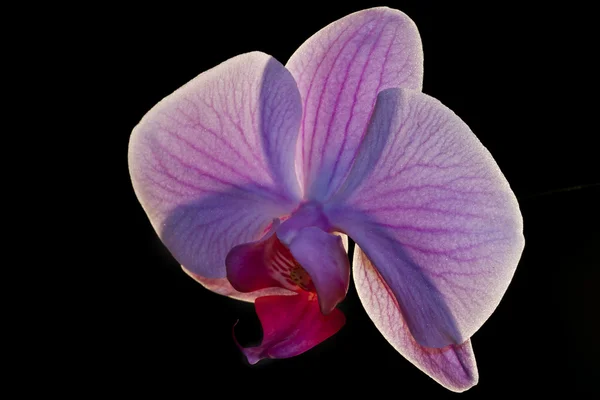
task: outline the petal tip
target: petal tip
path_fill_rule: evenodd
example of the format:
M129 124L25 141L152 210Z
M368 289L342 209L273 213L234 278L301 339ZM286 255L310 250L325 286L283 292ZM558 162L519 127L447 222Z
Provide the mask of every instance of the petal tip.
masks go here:
M235 328L239 322L239 320L236 320L232 327L232 336L235 344L238 348L244 355L247 361L250 365L254 365L264 358L266 358L262 356L262 350L260 347L256 347L244 348L239 342L236 337L235 332Z

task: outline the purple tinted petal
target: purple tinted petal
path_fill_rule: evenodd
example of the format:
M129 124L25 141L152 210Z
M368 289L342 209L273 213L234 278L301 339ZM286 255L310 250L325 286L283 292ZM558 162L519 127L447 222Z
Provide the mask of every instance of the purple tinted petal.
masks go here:
M258 298L255 302L255 307L263 328L263 340L260 346L247 348L239 346L246 356L249 362L253 364L264 358L286 358L295 356L305 352L328 338L340 330L345 323L345 316L340 310L335 309L327 315L322 315L315 294L302 291L295 296L271 296Z
M183 271L206 288L218 294L239 300L249 302L254 302L258 297L271 296L293 295L296 293L285 289L277 287L263 289L248 293L236 291L227 278L207 278L193 273L187 270L182 266Z
M453 391L462 392L477 384L478 380L478 372L475 359L470 340L460 345L450 345L440 349L423 347L416 342L412 336L404 319L402 311L394 295L360 248L356 245L353 262L353 273L356 289L363 305L376 326L386 339L399 353L432 378L445 387Z
M256 240L262 236L273 219L289 213L297 205L299 193L293 158L301 114L301 102L295 82L289 72L278 62L266 54L255 52L235 57L200 75L161 101L146 114L132 133L129 149L129 167L134 189L153 226L174 257L192 273L209 278L225 278L225 256L234 245Z
M451 344L462 344L475 333L496 308L512 278L523 248L522 219L515 196L491 155L461 120L438 101L422 93L401 89L390 89L380 93L369 129L349 177L327 211L331 223L354 239L375 266L396 297L410 331L418 343L424 346L441 348Z
M420 90L422 83L423 59L420 36L414 22L402 12L384 7L379 7L354 13L332 23L308 39L292 56L286 66L295 78L302 97L304 111L297 153L297 167L308 199L323 200L336 191L349 171L366 128L378 92L389 87L403 87Z
M348 253L348 249L349 245L348 240L348 236L345 234L337 232L335 232L333 233L341 238L343 247L345 252Z
M290 250L293 256L309 274L316 289L322 314L328 314L344 299L348 289L350 270L347 254L344 247L342 238L336 235L327 233L316 227L308 227L299 231L290 245Z

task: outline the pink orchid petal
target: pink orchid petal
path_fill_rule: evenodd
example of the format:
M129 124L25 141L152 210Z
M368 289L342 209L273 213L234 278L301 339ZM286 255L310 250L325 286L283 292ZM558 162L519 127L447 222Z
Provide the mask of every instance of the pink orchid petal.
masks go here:
M286 65L296 80L302 99L304 110L296 158L298 171L308 199L324 200L336 191L349 171L368 123L377 95L381 90L392 87L403 87L420 90L423 76L423 57L420 37L414 22L402 12L384 7L379 7L356 12L332 23L309 38L292 56Z
M462 344L474 334L497 307L511 280L523 249L522 219L516 198L493 158L464 122L438 101L422 93L403 89L390 89L380 93L369 129L348 179L329 207L327 212L332 224L354 239L375 266L396 297L412 335L421 346L441 348L451 344Z
M349 245L348 240L348 236L345 234L337 232L334 232L333 234L338 236L341 238L343 247L347 255L348 252Z
M294 292L281 288L277 287L262 289L250 293L236 291L227 278L206 278L200 275L195 274L186 269L182 266L183 271L192 278L206 288L218 294L238 300L249 302L254 302L258 297L269 296L273 296L294 295Z
M432 378L445 387L456 392L462 392L477 384L478 380L478 372L475 359L470 340L460 345L450 345L440 349L423 347L416 342L412 336L405 321L402 310L392 292L360 248L356 245L353 260L353 275L357 292L365 309L377 328L393 347L404 357Z
M293 77L280 63L266 54L255 52L237 56L201 74L161 101L147 113L133 131L129 147L129 167L134 189L154 228L177 261L192 273L209 278L225 278L225 258L230 249L238 244L256 240L262 236L273 219L289 213L298 205L299 191L293 160L298 129L302 112L299 94Z
M322 315L316 296L312 293L301 291L295 296L270 296L257 298L255 302L256 311L263 327L263 340L260 346L247 348L240 347L250 363L254 364L264 358L286 358L295 356L305 352L328 338L340 330L345 323L345 315L337 308L327 315Z
M299 231L290 245L290 250L293 256L309 274L316 289L322 314L329 314L345 298L349 285L350 267L348 257L341 237L327 233L316 227L308 227Z

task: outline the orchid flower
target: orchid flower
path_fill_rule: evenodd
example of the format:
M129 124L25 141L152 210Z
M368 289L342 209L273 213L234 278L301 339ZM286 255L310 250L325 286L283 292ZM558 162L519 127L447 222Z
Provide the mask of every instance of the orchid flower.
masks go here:
M459 117L434 98L422 93L423 55L419 33L413 21L400 11L382 7L355 12L329 25L308 39L292 56L285 66L267 54L254 52L236 56L196 77L154 106L134 129L129 143L129 167L135 193L164 244L187 273L211 291L254 303L264 331L261 345L242 349L250 364L265 358L285 358L303 353L336 333L345 324L345 316L336 306L345 298L350 280L347 235L356 242L352 270L358 296L376 327L397 351L440 384L453 391L463 391L478 383L478 373L470 339L498 305L513 275L523 249L522 220L516 198L491 155Z

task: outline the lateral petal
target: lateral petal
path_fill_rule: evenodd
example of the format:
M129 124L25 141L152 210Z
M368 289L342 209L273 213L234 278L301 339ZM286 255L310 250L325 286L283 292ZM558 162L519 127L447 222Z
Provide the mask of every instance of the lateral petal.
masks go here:
M395 296L413 337L421 346L441 348L451 344L462 344L474 334L497 307L511 280L523 249L522 219L516 198L493 158L464 122L438 101L422 93L403 89L388 89L380 94L369 129L348 179L327 208L327 214L332 224L353 239L367 255Z
M477 384L478 380L478 371L470 339L460 345L452 344L442 348L429 348L419 345L412 336L404 318L402 310L393 293L361 249L356 245L353 260L353 276L357 292L366 311L378 329L390 344L404 357L433 379L450 390L457 392L462 392Z
M201 74L161 101L147 113L133 131L129 146L129 168L135 192L154 228L177 261L192 273L208 278L225 278L225 256L234 245L259 239L268 228L272 220L288 213L298 205L299 189L294 171L294 152L302 110L297 86L291 74L275 59L263 53L254 52L235 57Z

